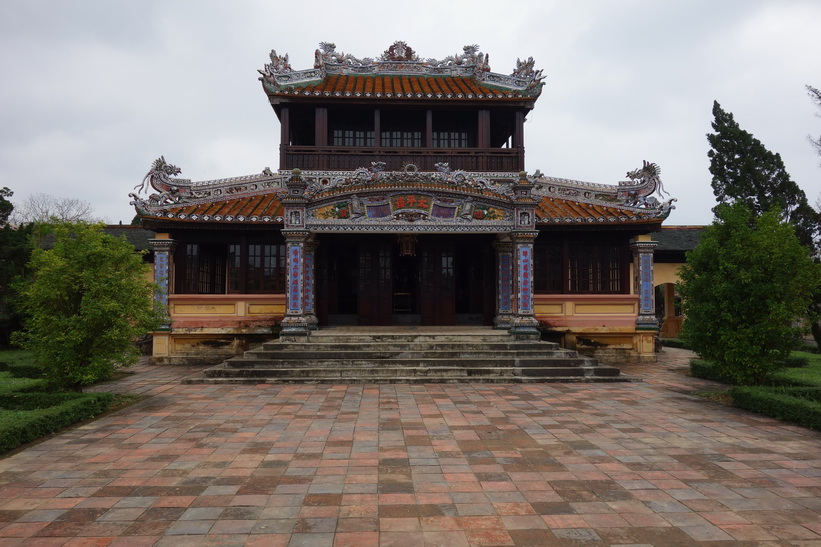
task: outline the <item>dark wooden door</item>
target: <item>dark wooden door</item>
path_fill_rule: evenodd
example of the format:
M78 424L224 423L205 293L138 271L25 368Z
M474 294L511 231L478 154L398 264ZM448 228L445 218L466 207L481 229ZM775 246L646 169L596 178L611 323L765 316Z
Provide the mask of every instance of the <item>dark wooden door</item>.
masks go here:
M392 251L390 243L386 241L360 244L359 251L358 288L358 324L363 325L392 325Z
M428 242L420 247L420 308L422 325L453 325L455 321L455 258L454 247L451 242Z

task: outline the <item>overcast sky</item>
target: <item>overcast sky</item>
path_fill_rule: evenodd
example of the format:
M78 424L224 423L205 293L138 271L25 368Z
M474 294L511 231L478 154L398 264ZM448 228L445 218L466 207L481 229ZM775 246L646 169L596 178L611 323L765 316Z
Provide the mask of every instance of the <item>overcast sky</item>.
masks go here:
M129 223L134 214L127 197L159 155L183 169L181 177L203 180L251 174L278 165L279 125L257 79L271 49L289 56L294 70L311 68L319 41L334 42L338 50L359 57L377 57L398 39L407 42L421 57L440 59L460 52L465 44L476 44L489 55L491 71L509 75L518 59L532 56L546 77L544 90L526 124L526 160L528 172L614 185L645 160L660 164L664 186L679 201L667 225L711 223L714 203L710 182L707 139L714 99L772 151L780 153L790 174L814 203L821 193L821 167L806 137L821 134L821 121L803 86L821 87L821 3L817 0L568 0L367 2L161 0L1 0L0 19L0 185L11 188L16 203L37 192L89 201L98 216L111 223Z

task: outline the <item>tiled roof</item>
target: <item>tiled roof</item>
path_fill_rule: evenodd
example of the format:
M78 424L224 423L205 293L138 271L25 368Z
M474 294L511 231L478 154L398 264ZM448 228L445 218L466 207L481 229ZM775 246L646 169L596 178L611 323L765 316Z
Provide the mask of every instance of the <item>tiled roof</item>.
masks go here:
M143 215L147 219L193 222L269 223L282 224L284 210L280 195L272 193L258 195L166 208L161 212ZM542 226L551 225L570 225L599 223L620 224L641 224L659 222L659 218L652 214L645 214L641 209L599 205L550 197L542 197L536 208L537 224ZM484 194L476 190L474 193Z
M668 251L675 252L685 252L694 249L698 244L707 226L665 226L659 231L652 234L653 240L657 241L658 245L656 251L664 252Z
M149 240L155 236L154 232L137 225L108 225L103 228L105 233L117 237L123 237L138 250L151 250Z
M628 224L661 222L655 214L642 214L642 209L621 207L580 202L552 197L542 197L536 207L537 224L613 223Z
M358 98L433 99L497 99L502 98L535 100L535 97L529 97L517 91L506 89L498 89L479 82L475 78L460 76L387 75L334 75L326 75L325 80L304 85L284 86L275 92L269 91L270 95L322 96L327 97Z
M196 222L222 221L255 223L260 222L266 223L270 222L281 223L284 208L278 195L269 193L223 200L166 208L165 212L143 215L148 219L158 219L163 218Z

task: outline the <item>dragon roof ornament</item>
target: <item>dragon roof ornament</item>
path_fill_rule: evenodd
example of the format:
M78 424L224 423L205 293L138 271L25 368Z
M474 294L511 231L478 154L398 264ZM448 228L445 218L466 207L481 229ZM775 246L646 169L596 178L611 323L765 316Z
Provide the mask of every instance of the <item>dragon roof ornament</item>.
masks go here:
M156 212L171 207L206 201L215 201L235 196L250 195L281 190L282 181L280 176L273 173L267 166L259 174L206 181L193 182L189 179L174 178L181 173L181 168L168 163L163 156L153 161L151 168L140 183L134 187L135 192L128 194L132 200L130 204L140 213ZM143 193L149 194L146 199L139 196ZM157 193L150 193L152 188Z
M478 45L465 45L462 53L449 56L441 60L431 58L423 59L404 41L396 41L377 58L358 58L337 50L335 43L321 42L315 53L314 68L295 72L290 65L288 55L280 56L273 49L270 54L270 63L264 65L264 69L258 71L266 88L274 92L284 87L306 85L322 80L329 74L362 75L416 75L473 77L484 83L517 91L526 96L537 97L541 92L544 76L542 70L535 70L533 57L529 57L524 61L517 59L516 69L509 75L490 72L489 55L481 53Z

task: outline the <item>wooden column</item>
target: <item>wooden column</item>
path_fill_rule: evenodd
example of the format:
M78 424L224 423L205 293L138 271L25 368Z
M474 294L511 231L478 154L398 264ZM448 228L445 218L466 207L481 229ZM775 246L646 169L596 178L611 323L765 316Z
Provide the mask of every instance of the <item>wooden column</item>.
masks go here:
M280 158L279 169L287 169L286 162L287 150L290 144L290 110L288 106L282 106L280 113Z
M525 113L517 110L515 117L515 123L513 139L513 147L517 150L518 156L518 169L524 170L525 166L524 159L524 129Z
M318 327L318 319L316 313L316 299L315 295L316 287L316 251L319 245L315 240L312 233L304 245L303 268L303 306L307 324L309 330L316 330Z
M374 147L382 147L381 132L381 112L378 108L374 110Z
M477 147L479 148L486 149L491 147L490 136L490 110L479 110L478 115L477 140Z
M433 144L433 112L429 108L426 112L426 126L423 147L432 148Z
M506 236L503 240L500 235L498 240L494 243L494 247L496 254L497 283L496 298L496 311L494 319L494 328L499 329L510 329L512 323L514 307L513 294L513 244Z

